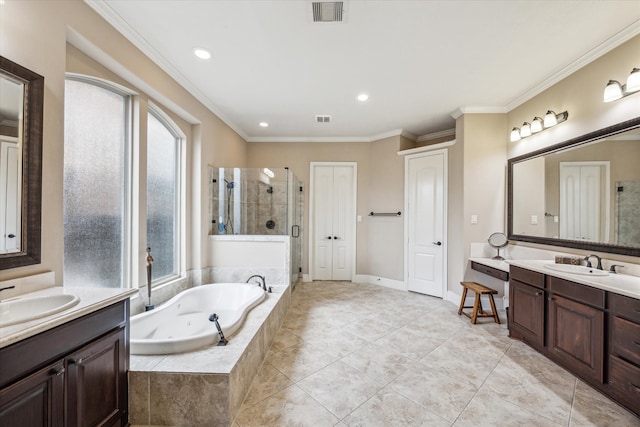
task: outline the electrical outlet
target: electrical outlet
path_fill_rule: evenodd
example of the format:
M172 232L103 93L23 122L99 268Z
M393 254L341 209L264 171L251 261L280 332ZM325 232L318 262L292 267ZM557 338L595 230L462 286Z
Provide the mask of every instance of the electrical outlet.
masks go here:
M478 216L476 215L471 215L471 224L477 224L478 222Z
M536 215L531 215L531 224L533 225L537 225L538 223L538 216Z

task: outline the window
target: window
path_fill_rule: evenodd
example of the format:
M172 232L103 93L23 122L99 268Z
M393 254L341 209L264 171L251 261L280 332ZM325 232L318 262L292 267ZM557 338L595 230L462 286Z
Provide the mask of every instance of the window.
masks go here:
M130 223L127 212L128 184L128 154L130 143L128 131L130 97L112 87L90 81L67 79L65 87L64 192L64 286L78 286L119 287L128 286L128 228Z
M156 282L179 274L179 228L180 220L180 152L181 140L171 123L156 107L151 106L148 116L147 141L147 246L151 247L153 259L152 280Z

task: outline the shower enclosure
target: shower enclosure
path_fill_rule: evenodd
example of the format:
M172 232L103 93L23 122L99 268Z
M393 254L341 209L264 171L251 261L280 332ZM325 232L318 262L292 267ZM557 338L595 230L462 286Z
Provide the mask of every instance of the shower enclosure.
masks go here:
M209 235L261 235L290 236L291 262L291 278L297 278L302 266L302 230L304 195L302 182L287 168L220 168L210 167L210 191L209 210L211 217Z

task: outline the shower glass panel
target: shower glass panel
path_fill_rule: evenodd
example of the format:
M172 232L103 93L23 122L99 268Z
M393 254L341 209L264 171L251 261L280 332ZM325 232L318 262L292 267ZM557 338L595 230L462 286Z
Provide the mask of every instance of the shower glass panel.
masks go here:
M297 280L302 267L303 228L302 230L304 198L303 183L287 168L220 168L210 167L210 192L209 209L211 216L209 235L290 235L291 265L291 276L293 284Z

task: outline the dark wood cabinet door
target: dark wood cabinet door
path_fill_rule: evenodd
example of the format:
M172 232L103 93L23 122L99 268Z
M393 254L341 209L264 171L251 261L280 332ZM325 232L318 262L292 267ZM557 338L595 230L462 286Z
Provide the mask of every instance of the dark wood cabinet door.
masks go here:
M62 427L64 423L64 385L65 373L63 361L60 361L44 368L0 391L0 426L41 427L45 426Z
M510 281L509 318L509 326L512 336L520 339L535 347L540 348L544 347L544 291L515 280Z
M96 340L66 358L67 370L67 416L66 425L82 427L119 425L127 411L127 383L125 359L125 328L119 328Z
M570 370L602 383L604 378L604 311L555 295L550 297L549 308L548 348L551 356L559 361Z

